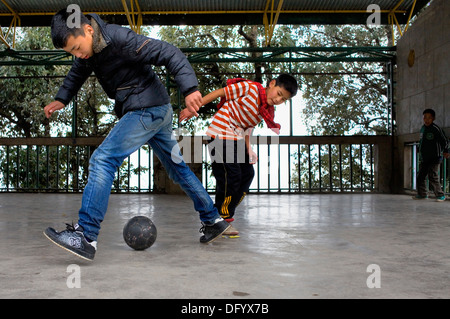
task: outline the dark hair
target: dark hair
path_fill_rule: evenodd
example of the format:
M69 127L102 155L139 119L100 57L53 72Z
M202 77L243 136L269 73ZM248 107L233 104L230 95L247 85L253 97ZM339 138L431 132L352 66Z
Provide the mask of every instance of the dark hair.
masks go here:
M291 98L295 96L297 94L298 88L297 80L292 76L288 74L280 74L276 80L276 86L280 86L286 90L291 94Z
M84 31L83 26L87 24L90 25L90 21L80 10L79 15L80 27L69 27L67 21L69 19L73 19L73 15L77 13L77 11L71 12L64 8L57 12L52 19L51 24L51 35L53 43L56 48L63 48L66 46L68 37L72 35L72 36L76 37L81 35L84 36Z
M423 115L426 114L431 114L434 119L435 117L435 111L432 109L426 109L423 111Z

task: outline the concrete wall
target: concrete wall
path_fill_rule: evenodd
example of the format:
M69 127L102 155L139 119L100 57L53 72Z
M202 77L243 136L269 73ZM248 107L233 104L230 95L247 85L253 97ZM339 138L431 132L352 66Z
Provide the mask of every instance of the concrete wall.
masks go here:
M436 112L436 119L435 123L444 129L450 137L450 0L433 0L429 7L421 14L397 43L397 66L396 109L398 164L397 181L400 190L407 186L411 179L409 163L410 149L404 146L407 142L419 141L419 132L422 125L422 113L425 108L433 108Z

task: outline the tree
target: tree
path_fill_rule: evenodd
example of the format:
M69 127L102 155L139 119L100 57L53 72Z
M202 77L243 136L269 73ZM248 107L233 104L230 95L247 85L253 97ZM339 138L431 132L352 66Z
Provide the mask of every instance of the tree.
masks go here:
M47 119L43 111L44 106L53 100L63 79L69 70L71 66L57 66L53 65L39 66L22 66L5 66L1 68L0 91L0 134L5 137L55 137L106 136L117 120L111 113L113 106L94 76L90 77L82 87L73 103L62 110L53 115L51 119ZM8 188L23 189L58 189L65 188L82 189L87 181L88 167L89 163L88 158L96 148L87 148L63 146L53 147L36 147L12 147L1 153L0 158L1 177L4 185L8 184ZM16 43L16 50L41 50L54 49L50 35L50 27L41 28L21 28ZM115 188L125 188L128 177L128 163L124 162L119 174L122 178L119 185L116 180Z
M305 123L311 135L386 135L389 117L387 103L386 64L347 63L313 63L302 66L303 97L306 105L303 111ZM300 151L294 154L296 162L292 179L292 187L299 189L334 191L356 190L363 191L372 189L371 178L374 164L372 160L373 150L371 145L320 145L312 148L308 146L302 146ZM364 26L343 26L327 25L302 30L305 45L310 46L360 47L388 45L390 34L385 27L371 28Z
M313 135L386 135L388 124L387 102L386 65L382 64L354 62L352 63L343 62L339 63L315 63L302 66L302 71L306 73L317 73L318 75L303 75L303 96L307 105L303 112L309 132ZM384 27L370 28L366 26L344 26L328 25L308 29L303 31L306 46L362 47L387 45L390 37L389 30Z

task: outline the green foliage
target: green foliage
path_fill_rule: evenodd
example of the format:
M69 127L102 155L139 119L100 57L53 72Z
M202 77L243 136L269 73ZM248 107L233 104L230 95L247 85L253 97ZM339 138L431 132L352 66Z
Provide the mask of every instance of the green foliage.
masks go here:
M302 71L308 74L302 75L303 89L303 96L306 106L303 113L308 130L312 135L386 135L388 126L386 73L386 66L382 64L356 62L352 63L313 63L302 66ZM332 25L312 28L303 32L306 46L315 46L338 47L346 46L351 47L384 46L388 45L389 33L385 27L371 28L363 26L339 26Z
M43 108L53 100L65 76L69 70L70 66L3 66L0 71L0 137L65 137L74 136L75 131L78 137L85 136L106 136L117 120L112 114L113 103L109 100L95 77L89 78L79 91L76 100L76 104L72 103L48 119L45 116ZM4 147L0 153L0 177L4 185L16 189L82 189L87 182L88 158L95 149L84 148L50 147L33 147ZM16 40L16 50L39 50L54 49L51 41L49 28L22 28ZM120 182L115 181L115 186L127 187L128 173L127 165L119 171ZM77 112L73 113L75 104ZM131 170L135 169L132 165Z
M225 86L227 79L235 77L249 78L265 84L279 73L292 73L301 83L300 95L306 106L300 114L292 114L299 119L298 125L305 125L310 135L322 135L387 134L388 120L386 91L385 64L346 63L215 63L193 64L199 80L202 95ZM73 117L73 103L48 120L44 117L43 107L53 100L62 81L69 68L65 66L21 66L17 67L1 67L0 74L0 134L5 137L72 136L76 127L77 136L105 136L117 120L111 115L113 102L107 98L95 77L90 78L81 89L76 100L76 118ZM293 171L292 185L301 189L305 185L310 188L326 188L331 179L332 187L345 188L360 183L367 189L366 177L370 175L370 152L364 148L358 151L356 145L351 157L349 149L344 147L339 154L335 145L310 151L302 145L296 156L297 163ZM87 161L80 160L79 156L87 157L94 149L72 153L69 149L69 157L60 157L61 168L57 174L56 150L51 149L44 155L43 149L13 148L6 152L2 151L0 157L3 181L24 181L30 185L66 185L64 165L71 171L71 187L83 186L87 177ZM369 28L362 26L332 26L277 26L271 46L276 47L312 46L316 47L347 46L388 46L390 36L385 27ZM183 27L160 27L160 38L181 48L242 47L262 47L264 42L264 30L262 26L183 26ZM35 50L53 49L48 28L23 28L17 40L17 49ZM217 100L200 111L200 119L193 119L183 126L193 132L204 132L216 109ZM123 163L115 187L121 185L127 175L139 169ZM172 103L176 111L184 107L184 101L175 88L170 88ZM156 68L163 82L166 81L164 68ZM5 176L6 171L12 172L15 165L19 167L15 175ZM46 174L47 161L53 173ZM58 152L68 154L64 146ZM28 168L22 167L29 157ZM174 127L179 126L175 116ZM251 53L256 57L260 53ZM8 162L5 153L9 154Z

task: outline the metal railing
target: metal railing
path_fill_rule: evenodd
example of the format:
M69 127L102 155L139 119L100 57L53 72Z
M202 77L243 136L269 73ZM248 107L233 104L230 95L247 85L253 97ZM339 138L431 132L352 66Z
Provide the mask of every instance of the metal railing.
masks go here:
M258 154L259 159L255 166L255 176L249 192L256 193L356 192L379 192L379 183L386 177L377 168L383 160L391 156L385 152L391 152L391 136L286 136L277 137L255 136L252 141L254 151ZM103 140L102 136L91 138L0 138L0 192L81 192L87 183L89 159L94 150ZM117 193L146 193L161 189L154 178L155 172L158 166L150 147L144 146L125 160L117 172L111 191ZM200 137L200 144L192 146L198 159L192 162L186 149L186 143L180 144L186 161L190 165L201 165L201 179L208 192L215 191L215 180L211 174L210 163L205 137Z

